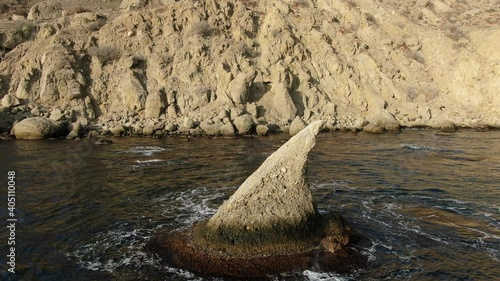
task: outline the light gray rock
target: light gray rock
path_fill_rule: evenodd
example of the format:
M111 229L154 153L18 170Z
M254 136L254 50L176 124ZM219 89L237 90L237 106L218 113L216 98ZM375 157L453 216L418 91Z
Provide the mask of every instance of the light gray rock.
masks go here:
M8 108L9 107L16 106L21 104L20 102L15 96L8 94L3 97L1 101L1 105Z
M177 130L177 126L174 123L170 122L166 124L164 129L167 133L171 133L176 131Z
M54 121L60 121L63 117L63 112L58 108L54 108L51 113L49 118Z
M292 136L296 135L298 133L306 127L306 125L304 121L298 116L296 116L292 122L289 129L289 134Z
M12 130L12 134L18 139L42 139L61 136L67 131L62 125L55 122L45 117L30 117L32 118L27 118L20 121L15 124Z
M380 134L385 132L385 126L380 120L376 120L371 122L370 122L365 126L363 127L363 131L366 132L376 134Z
M240 116L239 116L234 120L234 124L239 134L242 135L251 133L251 131L253 124L253 119L251 115L249 114L244 114Z
M80 135L82 130L82 126L80 122L79 121L75 121L77 122L71 123L68 127L68 131L70 132L67 137L67 139L74 139L81 136Z
M429 1L430 0L416 0L416 3L415 3L417 7L422 8L426 7L428 5Z
M240 104L245 104L247 101L247 92L252 82L256 75L256 73L253 69L249 70L251 71L241 72L229 83L230 94L231 98L235 103Z
M142 134L146 136L153 135L155 131L154 126L148 125L147 125L143 128L142 133Z
M219 135L221 131L221 127L223 126L223 123L219 122L216 122L202 121L199 126L203 130L205 134L210 135Z
M385 131L392 132L398 132L400 129L400 125L398 121L388 112L385 110L381 109L371 113L368 117L368 123L363 127L363 131L376 134L380 133L384 133Z
M127 11L144 7L147 3L149 1L145 0L123 0L120 5L120 9Z
M241 108L233 107L235 108L231 108L230 115L230 119L233 120L234 120L238 117L243 114L243 110Z
M36 4L31 7L27 17L28 20L47 20L54 19L58 18L62 16L62 11L61 4L53 0L46 0L48 1L43 1Z
M285 119L291 119L295 117L297 112L297 109L293 101L287 88L283 85L280 84L276 86L273 86L273 90L275 93L273 100L274 107L281 117Z
M223 109L224 110L221 110L217 116L218 119L223 120L224 120L224 118L228 117L228 115L227 111Z
M190 129L194 127L194 122L192 118L190 117L185 117L183 120L182 126L186 128Z
M166 102L164 96L161 92L157 91L155 91L147 95L145 106L145 117L148 118L158 118L161 114L165 106Z
M209 237L212 233L220 239L226 239L235 243L255 243L290 238L296 238L309 232L309 225L319 217L312 194L310 190L306 174L307 158L316 141L316 137L323 125L323 121L316 121L296 135L270 156L264 162L238 189L218 210L208 221L201 231L205 231Z
M439 129L443 132L454 132L458 129L455 123L449 120L444 120L446 121L442 121L439 125Z
M256 126L256 131L257 135L262 136L266 136L268 134L269 130L269 129L267 125L260 124Z
M119 125L112 127L110 130L110 131L113 135L114 136L121 136L125 131L125 129L123 125Z
M221 127L220 132L222 135L227 136L233 136L235 134L235 130L231 122L228 122Z
M175 107L172 103L172 105L169 105L168 109L167 107L167 113L168 117L172 118L176 118L177 116L177 112Z
M72 140L75 139L79 138L79 137L78 133L77 133L73 131L72 131L67 135L66 139Z

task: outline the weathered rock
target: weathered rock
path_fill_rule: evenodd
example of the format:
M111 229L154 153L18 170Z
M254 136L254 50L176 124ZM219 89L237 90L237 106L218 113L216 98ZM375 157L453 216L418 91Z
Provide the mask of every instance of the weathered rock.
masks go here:
M242 135L248 134L251 132L253 125L253 119L251 115L249 114L244 114L240 116L239 116L234 120L234 124L239 134Z
M1 105L4 107L9 107L16 106L21 104L19 100L15 96L11 95L5 95L2 99L1 101Z
M309 233L311 225L315 223L318 216L312 194L309 189L306 173L307 156L315 144L316 136L321 129L323 121L315 122L291 139L277 151L270 156L240 187L230 199L223 204L212 218L200 229L205 237L212 239L223 239L233 243L255 243L265 241L271 241L284 238L288 239L302 237Z
M144 7L147 4L148 0L123 0L120 5L120 9L127 11Z
M63 112L58 108L54 108L51 113L49 118L53 121L60 121L63 117Z
M146 136L153 135L155 131L154 126L150 125L146 125L142 130L142 134Z
M185 117L183 120L182 126L186 128L190 129L194 127L194 123L193 119L189 117Z
M266 136L268 134L269 130L269 129L267 125L260 124L256 126L256 131L257 135L262 136Z
M219 135L221 131L221 127L223 126L223 123L219 122L214 122L202 121L199 126L203 130L205 134L210 135Z
M170 122L166 124L164 130L168 133L172 133L176 131L177 130L177 126L173 123Z
M221 127L220 132L222 135L227 136L231 136L235 135L236 132L234 128L232 123L230 122L228 122Z
M146 99L145 108L145 117L148 118L158 118L161 114L163 110L166 103L164 96L161 92L157 91L156 91L149 94Z
M275 92L275 95L273 100L275 108L281 117L287 119L291 119L295 117L297 112L297 109L292 99L288 90L282 85L277 85L279 86L273 87L273 88Z
M292 122L289 129L289 134L292 136L296 135L299 132L305 128L306 126L305 122L298 116L296 116L294 120Z
M385 125L381 123L380 119L369 123L364 127L363 126L363 131L366 132L376 134L380 134L385 132Z
M147 93L139 80L132 72L128 72L122 79L120 83L119 90L122 95L123 103L127 109L134 111L144 109L146 100Z
M82 127L80 122L78 121L69 125L68 128L69 133L66 138L69 139L74 139L79 138L81 133Z
M65 127L47 118L43 117L30 117L32 118L27 118L20 121L15 124L12 130L12 134L18 139L42 139L55 137L59 137L65 135L66 131Z
M62 13L62 11L61 4L55 1L51 0L46 0L48 1L43 1L36 4L31 7L27 17L29 21L30 20L44 20L55 19L61 17Z
M256 73L252 68L248 71L239 73L229 84L230 94L231 98L235 103L240 104L245 104L247 101L247 92L250 86L252 81L256 77Z
M377 113L369 114L369 120L367 125L363 127L363 131L376 134L383 133L387 131L392 132L398 132L400 129L400 124L390 113L385 110L376 110Z
M359 254L345 247L350 241L351 229L343 219L337 216L321 216L317 211L313 197L310 191L306 174L307 156L315 144L316 137L323 125L323 121L316 121L295 136L269 157L263 163L216 212L209 220L196 224L191 228L173 232L167 231L156 234L148 244L149 248L158 253L174 266L202 273L249 278L263 277L267 275L306 269L314 267L323 270L350 271L365 263L365 259Z
M443 132L453 132L457 131L457 127L455 123L449 120L444 120L446 121L442 121L439 125L439 129Z
M72 140L75 139L79 138L79 137L78 133L74 132L75 131L70 131L68 135L67 134L66 139Z
M110 130L111 134L114 136L120 136L126 131L123 125L119 125L112 127Z
M243 114L244 111L240 108L234 107L235 108L231 108L230 115L231 120L235 120L238 117Z

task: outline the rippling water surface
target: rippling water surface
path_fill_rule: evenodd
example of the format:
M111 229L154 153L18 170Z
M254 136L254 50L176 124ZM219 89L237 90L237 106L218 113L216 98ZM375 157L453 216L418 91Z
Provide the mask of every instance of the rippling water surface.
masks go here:
M162 228L177 229L210 216L264 160L286 140L286 135L263 138L217 139L198 139L168 138L159 140L143 138L116 138L113 145L96 146L90 141L0 141L1 220L5 223L7 202L6 179L8 169L17 172L17 280L224 280L220 278L204 278L193 273L164 265L158 258L144 250L144 245L154 232ZM270 280L493 280L500 277L500 132L460 132L453 134L439 134L434 131L407 131L401 134L370 135L366 134L332 133L321 134L310 156L308 175L320 211L334 211L342 214L362 237L358 245L369 258L369 267L347 276L312 270L281 276L271 276ZM0 280L16 280L6 273L7 231L3 226L0 231Z

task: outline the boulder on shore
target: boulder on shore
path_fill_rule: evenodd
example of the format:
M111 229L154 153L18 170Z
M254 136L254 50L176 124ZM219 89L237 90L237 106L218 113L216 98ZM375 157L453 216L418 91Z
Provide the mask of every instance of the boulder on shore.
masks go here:
M306 171L308 154L315 145L316 137L323 125L323 121L315 121L292 138L273 154L249 177L245 181L233 195L219 207L218 211L208 220L194 224L191 228L174 231L163 231L156 234L148 244L149 249L158 253L169 263L176 267L211 275L251 278L265 277L267 275L306 269L314 267L324 270L343 272L351 271L365 264L366 259L356 251L347 247L352 231L343 218L335 215L320 215L309 187Z
M57 137L65 136L67 132L65 127L61 124L44 117L30 117L22 120L14 125L11 134L14 135L18 139L41 139Z

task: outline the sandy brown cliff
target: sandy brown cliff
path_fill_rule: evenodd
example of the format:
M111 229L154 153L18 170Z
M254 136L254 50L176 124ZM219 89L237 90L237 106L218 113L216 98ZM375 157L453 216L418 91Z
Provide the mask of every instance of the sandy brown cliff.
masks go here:
M285 129L297 115L308 123L322 118L330 129L363 129L374 132L396 129L400 126L447 126L451 122L464 127L500 127L500 9L496 1L442 0L392 0L370 1L366 0L206 1L152 1L126 0L122 1L90 1L83 6L67 1L26 1L25 17L3 5L3 19L0 23L0 44L3 54L0 64L0 92L5 112L34 116L46 116L56 120L78 121L85 126L93 124L105 130L114 130L118 134L128 131L135 134L174 131L190 133L208 132L215 133L237 131L247 123L238 126L234 121L240 116L251 115L250 123Z

